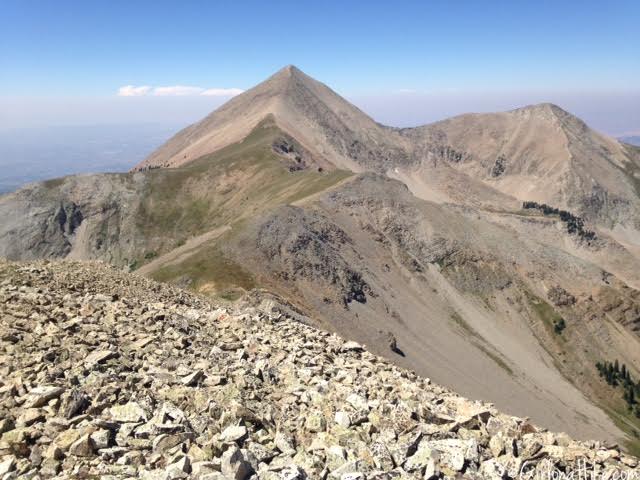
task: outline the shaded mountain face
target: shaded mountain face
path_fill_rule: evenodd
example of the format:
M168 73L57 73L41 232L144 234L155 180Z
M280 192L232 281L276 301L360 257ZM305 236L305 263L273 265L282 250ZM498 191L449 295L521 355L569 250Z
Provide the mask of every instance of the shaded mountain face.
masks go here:
M626 386L605 383L594 365L618 360L636 380L640 377L640 248L637 183L640 150L591 131L583 122L556 106L544 104L496 114L470 114L414 129L395 129L378 124L321 83L288 66L259 85L232 100L201 121L180 132L129 173L67 177L32 185L0 198L0 255L13 259L54 258L98 259L226 301L260 302L266 298L299 319L367 344L370 349L470 396L491 401L511 413L530 416L540 423L584 438L633 439L640 429Z

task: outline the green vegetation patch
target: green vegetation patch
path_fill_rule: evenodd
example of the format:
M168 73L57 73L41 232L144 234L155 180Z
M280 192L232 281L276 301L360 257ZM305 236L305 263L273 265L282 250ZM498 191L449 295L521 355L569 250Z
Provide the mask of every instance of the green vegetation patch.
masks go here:
M483 345L479 344L473 344L490 358L500 367L504 370L510 375L514 374L513 370L510 367L500 356L493 352Z
M560 338L563 338L562 334L566 327L566 322L562 316L558 314L554 308L547 302L528 291L525 291L529 304L536 314L543 322L546 328Z
M283 134L272 121L268 119L260 124L242 141L200 158L178 168L149 170L145 195L138 210L137 223L141 234L146 238L156 239L158 249L162 252L174 248L179 242L221 226L231 224L244 217L252 216L279 205L294 202L324 190L350 176L351 172L339 170L321 172L313 168L290 172L283 160L273 150L273 141Z
M590 230L585 229L584 220L568 211L553 207L546 204L542 204L532 201L525 201L522 205L522 209L535 209L541 212L546 216L557 216L566 226L567 233L577 235L584 240L589 242L597 237L596 236L595 232Z
M482 340L484 341L483 337L464 320L461 315L454 311L450 316L451 320L462 330L468 335Z
M353 172L342 170L336 170L323 173L315 171L309 172L295 172L302 177L296 186L297 191L290 194L286 199L286 203L294 203L328 189L340 182L352 176Z
M45 188L52 189L57 188L61 186L65 183L65 177L59 177L61 178L56 178L48 180L43 181L42 184Z
M619 399L610 399L607 403L601 402L600 405L617 427L628 435L624 442L625 449L630 454L636 456L640 456L640 420L627 408L625 408L624 403Z
M635 381L631 376L630 372L624 363L620 365L617 359L613 362L604 361L596 363L596 367L599 373L600 378L605 381L609 385L617 389L620 388L622 392L622 399L626 402L629 412L633 412L636 418L640 418L640 381Z
M240 297L244 292L256 287L256 283L252 275L235 262L224 256L221 250L214 244L209 244L181 262L162 267L151 275L157 281L177 283L187 281L191 289L211 296L224 298L228 300L234 300Z
M513 375L514 373L510 366L497 354L492 351L486 346L487 342L476 330L463 319L461 315L454 311L450 316L451 320L463 331L469 336L472 344L486 355L492 360L501 368L506 371L509 375Z
M564 319L565 318L560 317L560 319L554 322L554 332L560 336L566 327L566 323Z
M630 395L624 392L618 397L603 389L608 387L595 388L595 397L591 397L608 415L617 426L628 435L625 445L627 451L634 455L640 454L640 418L636 417L635 412L639 390ZM571 342L567 341L562 334L566 327L566 321L557 313L552 306L526 289L524 292L531 308L542 321L545 327L552 337L561 342L564 353L571 354ZM554 354L541 342L543 346L552 357L556 367L565 377L569 381L582 390L582 385L577 381L575 376L567 372ZM613 377L608 373L610 365L606 362L597 362L597 367L603 379L609 378L613 382ZM623 373L621 367L618 368L620 378L616 380L617 384L632 382L627 369ZM611 364L611 368L615 371L615 364ZM623 381L622 377L628 379Z
M205 294L233 299L255 286L252 275L224 256L222 249L215 246L231 241L249 219L261 215L281 205L293 203L324 191L351 176L352 172L340 170L324 171L312 167L290 172L287 162L274 151L273 143L284 135L271 118L266 118L243 140L178 168L149 170L147 174L146 190L138 211L136 220L140 235L149 241L147 250L161 255L183 244L190 238L224 226L232 226L231 231L219 238L197 248L185 260L160 268L152 275L156 280L178 283ZM133 263L136 267L153 259L143 254Z

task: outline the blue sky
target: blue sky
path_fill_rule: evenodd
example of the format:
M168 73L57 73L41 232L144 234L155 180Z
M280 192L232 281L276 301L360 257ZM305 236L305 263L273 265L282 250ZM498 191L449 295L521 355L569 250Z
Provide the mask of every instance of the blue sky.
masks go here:
M91 123L90 106L103 119L107 99L114 99L119 88L129 85L148 87L152 94L157 87L190 86L198 94L207 89L249 88L283 66L291 62L380 118L406 124L431 120L460 111L504 108L519 102L561 99L578 111L591 112L602 130L640 130L640 119L634 112L640 110L640 1L439 1L391 2L217 1L54 1L4 0L0 5L0 100L6 107L0 126L10 126L9 112L24 110L18 120L29 124L29 117L65 116L62 104L84 112L65 120ZM195 117L225 100L216 89L210 98L157 99L155 117L176 114ZM137 99L126 105L120 100L111 107L116 122L118 114L128 116L134 105L150 105ZM402 104L420 104L425 112L402 115ZM615 122L616 111L618 102L623 123Z

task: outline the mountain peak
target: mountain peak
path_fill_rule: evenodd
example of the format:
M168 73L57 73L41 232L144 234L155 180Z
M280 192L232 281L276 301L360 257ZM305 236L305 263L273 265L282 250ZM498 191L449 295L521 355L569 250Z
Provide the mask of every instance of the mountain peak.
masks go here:
M355 140L345 133L356 126L360 136L358 140L361 144L387 145L386 135L371 118L322 83L309 76L293 65L287 65L256 86L235 97L199 122L181 131L137 166L135 170L150 168L179 166L243 139L262 121L270 114L275 119L278 127L316 154L335 166L347 169L357 169L354 159L357 155L364 156L370 155L363 149L356 153L347 151Z
M543 103L535 104L512 110L513 113L526 115L554 122L558 122L565 127L576 128L582 131L586 130L588 127L582 120L554 103L547 102Z
M558 114L567 115L571 115L559 106L553 103L549 102L541 102L543 103L533 104L529 105L515 109L514 112L527 112L531 113L536 112L544 112Z
M290 64L282 68L269 77L255 88L266 86L268 89L277 91L286 89L289 86L298 82L306 85L319 83L314 79L307 75L301 70L294 65Z
M280 74L295 75L301 73L303 73L299 68L292 64L289 64L277 71L275 75Z

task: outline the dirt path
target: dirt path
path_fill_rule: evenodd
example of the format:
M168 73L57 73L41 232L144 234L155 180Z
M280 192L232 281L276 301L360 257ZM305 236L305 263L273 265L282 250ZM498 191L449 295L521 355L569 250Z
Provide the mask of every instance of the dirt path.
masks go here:
M311 194L299 199L289 203L294 206L302 206L311 203L322 196L333 190L335 190L347 183L353 181L358 176L354 174L347 177L326 188L319 191Z
M156 258L135 271L135 273L146 276L162 267L173 264L178 263L189 256L193 250L208 241L218 237L232 228L228 225L226 225L207 232L198 236L192 238L186 241L184 245L176 248L167 253Z

